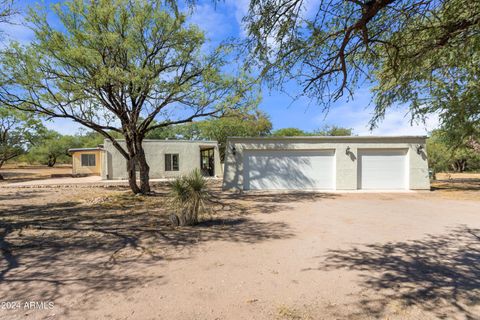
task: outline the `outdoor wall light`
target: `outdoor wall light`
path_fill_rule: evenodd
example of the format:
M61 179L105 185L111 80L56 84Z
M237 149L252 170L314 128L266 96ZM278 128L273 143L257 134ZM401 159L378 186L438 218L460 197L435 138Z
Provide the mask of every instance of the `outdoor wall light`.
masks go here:
M419 153L419 155L423 152L421 151L425 148L421 145L417 145L416 150L418 155Z
M351 150L350 146L347 146L346 151L345 150L346 155L349 155L351 151L349 150Z
M232 153L235 157L236 154L236 150L235 146L232 145L231 150Z

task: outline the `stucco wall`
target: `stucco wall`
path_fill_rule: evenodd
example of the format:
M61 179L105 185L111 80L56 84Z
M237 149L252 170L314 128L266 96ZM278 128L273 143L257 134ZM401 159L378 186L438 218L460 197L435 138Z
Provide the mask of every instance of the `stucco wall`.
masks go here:
M104 161L103 156L103 150L94 150L92 151L77 151L72 153L72 172L74 175L81 174L97 175L101 175L102 169L102 165ZM95 166L91 167L81 166L81 154L95 154L96 158L95 159Z
M201 147L214 147L215 166L215 176L220 177L224 174L220 162L218 146L217 142L213 141L192 141L170 140L145 140L143 144L146 156L147 162L150 168L150 178L154 179L161 178L167 178L187 174L196 168L200 169L200 151ZM127 179L126 161L119 151L113 145L110 140L105 140L104 143L105 156L102 174L102 179ZM179 171L165 171L165 154L179 154ZM123 141L120 141L121 146L125 145Z
M409 169L409 189L416 190L430 189L427 158L425 146L426 138L422 137L302 137L280 138L232 138L228 140L225 159L223 189L236 189L243 190L243 159L245 150L267 149L288 150L312 150L335 149L336 183L336 190L353 190L358 188L358 149L408 149L407 158ZM420 154L416 151L418 144L424 148ZM346 154L346 148L350 146L350 154ZM279 170L287 170L290 168L279 168ZM235 150L235 156L232 151L233 146Z

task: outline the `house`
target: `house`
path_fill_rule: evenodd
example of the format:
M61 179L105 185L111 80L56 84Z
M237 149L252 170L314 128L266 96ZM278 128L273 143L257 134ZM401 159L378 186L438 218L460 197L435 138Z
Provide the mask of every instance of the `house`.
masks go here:
M193 169L200 169L205 176L217 177L221 177L223 172L220 161L218 145L217 141L196 141L174 140L144 140L143 145L145 153L150 169L150 178L154 179L175 177L190 173ZM70 149L69 151L72 155L72 173L75 175L101 175L102 179L109 180L128 179L128 174L126 168L126 161L119 151L115 148L110 140L105 140L103 146L96 148L86 148ZM126 143L122 140L117 140L124 148Z
M371 136L318 137L263 137L245 138L237 137L229 138L226 149L223 189L254 190L278 190L284 189L313 190L354 190L358 189L377 190L430 190L427 157L425 148L426 136L375 137Z
M81 148L69 149L68 151L72 156L72 173L74 176L83 175L101 175L102 171L102 164L104 160L103 155L104 157L103 148L100 146L96 148Z
M190 173L193 169L200 169L205 176L217 177L221 177L223 172L220 162L218 143L215 141L197 141L175 140L144 140L143 146L148 164L150 168L150 178L154 179L175 177ZM103 160L101 173L102 179L107 180L128 179L128 174L126 168L126 160L114 146L110 140L105 140L103 147ZM116 140L123 146L125 146L124 140Z

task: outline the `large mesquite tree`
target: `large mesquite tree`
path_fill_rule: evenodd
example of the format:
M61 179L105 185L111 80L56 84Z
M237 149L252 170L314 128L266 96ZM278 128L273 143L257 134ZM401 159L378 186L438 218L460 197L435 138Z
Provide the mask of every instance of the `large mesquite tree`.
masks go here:
M59 18L55 24L50 23L45 12L31 10L29 16L30 25L35 36L31 44L24 46L14 43L2 54L3 63L0 73L0 101L8 106L56 118L68 118L102 134L105 138L110 139L115 147L126 159L130 187L134 193L149 193L149 168L141 142L149 131L176 124L189 122L195 119L220 114L226 109L241 108L250 88L245 78L225 71L226 53L220 47L211 53L206 53L204 33L196 27L187 23L187 17L178 12L172 2L160 0L101 0L95 1L71 0L53 6L53 12ZM140 172L140 186L136 180L136 165ZM125 142L114 138L120 134Z
M402 103L409 105L413 116L422 116L429 113L439 113L444 126L454 128L459 126L470 127L472 133L480 127L479 96L480 1L455 0L321 0L317 1L297 0L251 0L248 14L245 20L249 33L248 42L250 51L262 70L264 78L274 85L281 85L290 80L297 80L303 88L303 93L317 100L326 107L346 93L351 94L364 79L376 86L374 90L375 113L371 123L373 127L382 118L389 107Z

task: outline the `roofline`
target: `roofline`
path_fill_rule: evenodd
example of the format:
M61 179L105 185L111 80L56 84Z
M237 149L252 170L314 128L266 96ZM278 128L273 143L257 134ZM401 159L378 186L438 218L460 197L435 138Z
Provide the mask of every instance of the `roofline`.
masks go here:
M235 141L242 140L384 140L407 139L427 139L426 135L422 136L275 136L253 137L237 137L239 136L232 137L228 137L227 140L237 140Z
M218 141L214 140L189 140L171 139L144 139L143 142L176 142L195 143L218 143ZM123 142L126 140L124 139L114 139L117 141ZM105 141L112 141L109 139L105 139Z
M74 152L89 151L103 151L104 149L100 147L97 147L93 148L74 148L68 149L69 154L70 153Z

